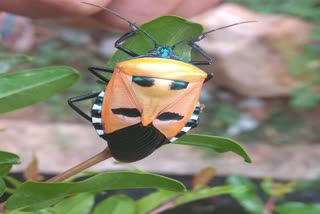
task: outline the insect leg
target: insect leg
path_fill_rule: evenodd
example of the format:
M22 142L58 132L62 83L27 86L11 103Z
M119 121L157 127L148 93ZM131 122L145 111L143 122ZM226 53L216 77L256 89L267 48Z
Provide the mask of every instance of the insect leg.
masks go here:
M121 43L128 39L129 38L135 35L137 31L136 30L134 26L130 24L131 31L128 32L121 36L115 43L115 47L120 50L133 57L139 56L140 55L123 46L122 45Z
M195 43L197 41L190 41L188 44L194 49L202 55L206 60L204 61L190 61L189 63L193 64L194 65L207 65L211 64L213 60L212 59L200 46Z
M102 75L97 72L98 71L104 72L113 73L113 69L104 68L102 67L91 66L89 67L88 68L88 69L90 72L101 80L105 82L106 83L110 82L109 81L109 79L108 79Z
M91 117L85 113L75 105L73 104L76 102L82 101L84 100L91 99L96 97L101 93L99 92L94 92L96 93L85 94L87 95L82 95L75 97L70 98L68 99L68 103L70 107L84 118L89 121L91 122Z

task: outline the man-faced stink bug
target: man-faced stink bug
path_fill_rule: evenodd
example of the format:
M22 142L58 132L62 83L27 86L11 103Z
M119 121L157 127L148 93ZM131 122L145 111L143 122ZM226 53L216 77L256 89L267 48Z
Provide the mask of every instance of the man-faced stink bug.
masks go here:
M107 8L95 5L128 22L131 30L119 38L115 43L115 47L133 57L127 60L118 62L113 70L99 67L88 67L89 71L107 84L105 91L69 98L68 103L72 108L87 120L91 121L99 136L106 140L113 157L121 162L133 162L145 158L158 148L163 145L174 141L191 129L197 126L201 108L198 101L203 83L211 79L212 75L208 74L194 65L209 65L213 60L196 43L204 38L211 32L247 22L238 23L211 30L178 42L171 46L158 44L155 39L140 27ZM135 35L138 30L154 42L154 48L144 55L140 55L122 45L124 41ZM194 61L184 62L174 51L175 47L182 43L186 43L206 59L203 61ZM92 98L96 98L91 110L91 116L87 115L73 103ZM112 73L110 81L102 75L98 71Z

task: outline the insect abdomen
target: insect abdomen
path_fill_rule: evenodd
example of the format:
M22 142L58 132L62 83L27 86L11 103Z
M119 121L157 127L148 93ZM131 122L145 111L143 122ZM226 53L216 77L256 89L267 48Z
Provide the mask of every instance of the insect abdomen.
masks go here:
M169 143L168 139L158 130L154 126L150 125L148 126L144 126L143 127L141 123L130 126L121 129L105 135L109 147L112 154L115 159L124 162L132 162L140 160L150 155L151 153L164 144Z

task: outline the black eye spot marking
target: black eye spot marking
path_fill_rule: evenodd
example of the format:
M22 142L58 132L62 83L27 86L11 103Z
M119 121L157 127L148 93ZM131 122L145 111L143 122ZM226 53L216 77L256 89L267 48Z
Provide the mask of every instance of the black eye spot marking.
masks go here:
M134 108L118 108L116 109L112 109L112 112L115 114L122 115L128 117L140 117L141 115L141 114L138 109Z
M155 82L154 78L141 76L133 76L132 78L132 82L133 82L143 87L150 87L154 85L154 80Z
M171 84L170 89L173 90L179 90L187 88L188 84L188 82L176 80L174 80Z
M161 114L157 117L157 119L162 121L175 120L180 120L184 117L176 113L169 112L165 112Z

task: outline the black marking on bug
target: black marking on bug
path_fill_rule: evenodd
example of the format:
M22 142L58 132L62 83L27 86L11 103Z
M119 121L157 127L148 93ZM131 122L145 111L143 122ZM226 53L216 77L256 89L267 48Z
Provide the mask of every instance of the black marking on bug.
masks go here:
M193 114L195 114L199 115L201 110L200 105L198 106L196 106L194 110Z
M133 82L139 85L139 86L146 87L150 87L154 85L154 80L155 82L154 78L141 76L133 76L132 78L132 82Z
M98 96L96 99L95 103L98 104L102 105L103 99L103 97Z
M179 138L187 133L188 132L182 131L180 131L175 137Z
M195 128L198 124L198 120L190 119L186 124L185 126L188 127Z
M100 118L101 116L101 110L92 110L91 113L91 117L93 117Z
M137 108L119 108L115 109L112 109L112 112L115 114L122 115L128 117L140 117L141 115L141 114Z
M170 89L173 90L179 90L187 88L187 87L189 83L185 81L174 80L174 82L173 80L170 86Z
M93 123L95 128L95 129L99 130L103 130L103 125L100 123Z
M161 114L156 118L159 120L164 121L175 120L179 120L183 119L184 116L179 115L178 113L169 112L165 112Z

